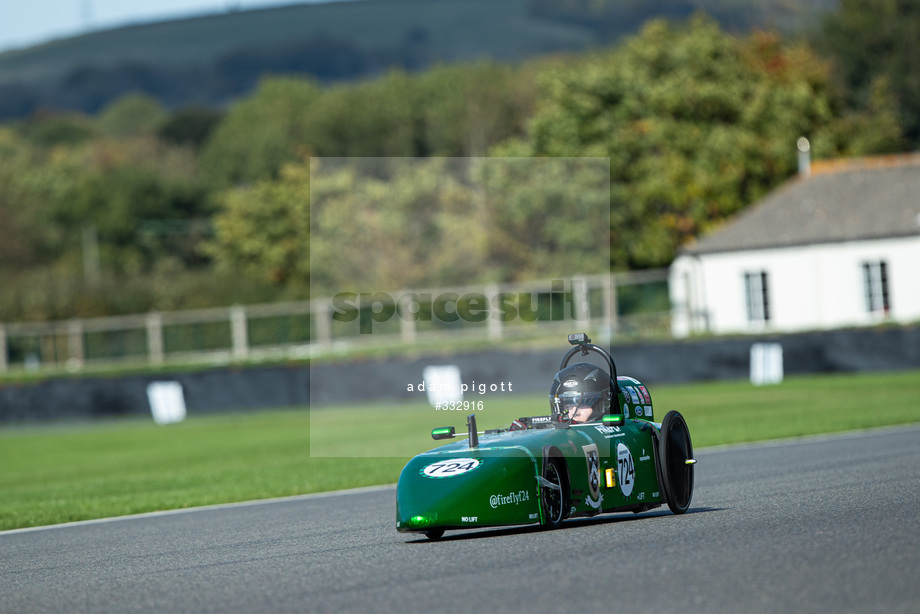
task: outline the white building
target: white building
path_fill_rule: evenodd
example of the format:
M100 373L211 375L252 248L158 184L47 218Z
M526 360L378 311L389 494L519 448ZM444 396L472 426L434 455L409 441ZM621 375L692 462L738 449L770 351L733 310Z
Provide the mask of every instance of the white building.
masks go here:
M887 320L902 323L920 321L920 154L813 163L810 173L794 178L729 221L723 228L682 249L671 268L669 282L673 312L672 327L676 337L693 333L786 332L868 325Z

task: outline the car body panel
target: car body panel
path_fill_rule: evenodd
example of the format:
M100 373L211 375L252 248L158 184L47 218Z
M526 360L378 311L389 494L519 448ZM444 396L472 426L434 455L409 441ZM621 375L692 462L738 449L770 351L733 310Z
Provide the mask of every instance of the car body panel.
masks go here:
M617 378L622 388L617 402L627 417L621 426L610 426L599 422L587 424L555 424L546 428L488 431L478 437L478 444L471 449L468 440L447 444L416 456L403 468L397 486L397 531L404 532L541 523L545 522L540 505L542 471L551 457L564 461L565 494L569 504L568 517L585 516L614 511L639 511L661 505L662 498L656 459L658 425L651 422L653 415L651 398L643 384L631 378Z

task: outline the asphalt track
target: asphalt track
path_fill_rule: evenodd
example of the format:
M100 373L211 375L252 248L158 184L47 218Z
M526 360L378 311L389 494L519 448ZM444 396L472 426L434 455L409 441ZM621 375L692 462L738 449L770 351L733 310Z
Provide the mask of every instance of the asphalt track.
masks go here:
M134 517L36 530L0 533L0 612L7 614L38 612L241 612L591 612L595 611L724 612L916 612L920 599L920 431L917 426L839 436L700 451L693 504L687 515L675 516L664 510L569 521L557 532L523 528L449 533L437 543L395 532L393 487L238 506Z

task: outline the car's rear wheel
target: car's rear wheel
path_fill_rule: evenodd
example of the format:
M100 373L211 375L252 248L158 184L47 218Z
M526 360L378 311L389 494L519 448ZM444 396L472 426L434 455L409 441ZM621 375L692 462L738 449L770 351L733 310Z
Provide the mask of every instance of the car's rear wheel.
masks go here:
M444 533L444 529L433 529L431 530L425 531L425 535L429 539L433 541L438 540L442 537Z
M661 487L668 505L673 513L682 514L689 508L692 495L694 479L694 464L692 445L688 428L682 415L676 411L670 411L665 415L660 431L658 449L658 460L661 479Z
M556 457L546 459L544 464L540 484L540 503L542 515L542 523L547 528L559 528L565 516L567 502L564 490L564 486L562 462Z

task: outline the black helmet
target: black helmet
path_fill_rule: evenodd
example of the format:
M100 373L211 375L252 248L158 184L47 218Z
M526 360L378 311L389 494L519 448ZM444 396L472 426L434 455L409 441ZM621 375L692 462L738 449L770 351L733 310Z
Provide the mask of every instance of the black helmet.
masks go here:
M570 421L574 419L578 408L590 407L592 410L589 416L579 415L577 422L590 422L597 421L610 410L612 395L612 381L608 373L595 365L588 363L577 363L561 370L555 375L549 395L552 413L563 421Z

